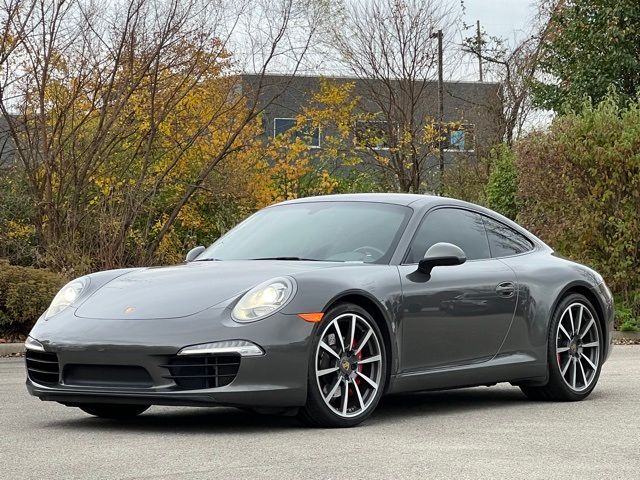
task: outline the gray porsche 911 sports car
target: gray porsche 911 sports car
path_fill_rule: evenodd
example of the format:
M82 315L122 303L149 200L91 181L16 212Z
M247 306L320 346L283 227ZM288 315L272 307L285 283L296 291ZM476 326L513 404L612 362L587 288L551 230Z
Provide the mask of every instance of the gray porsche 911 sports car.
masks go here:
M589 268L560 257L534 235L499 214L473 204L442 197L405 194L357 194L316 197L284 202L258 211L210 246L190 250L185 264L158 268L134 268L100 272L76 279L62 289L34 327L26 343L27 388L33 396L75 407L100 417L123 418L138 415L152 405L236 406L263 411L296 413L310 425L352 427L371 415L383 394L495 384L504 381L520 387L527 397L541 400L574 401L586 398L596 385L602 365L610 353L613 318L613 299L601 276Z

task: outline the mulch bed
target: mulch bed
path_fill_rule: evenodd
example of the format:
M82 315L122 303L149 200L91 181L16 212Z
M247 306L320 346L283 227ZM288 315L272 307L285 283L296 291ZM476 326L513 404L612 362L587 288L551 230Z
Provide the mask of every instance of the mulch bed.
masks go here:
M10 334L7 336L3 336L5 337L0 336L0 344L7 343L23 343L26 339L26 335L10 335Z

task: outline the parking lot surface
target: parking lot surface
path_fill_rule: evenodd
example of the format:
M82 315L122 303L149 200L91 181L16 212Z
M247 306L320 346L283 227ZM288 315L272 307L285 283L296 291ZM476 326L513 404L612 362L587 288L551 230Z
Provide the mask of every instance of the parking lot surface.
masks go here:
M125 423L92 418L79 410L32 398L26 393L22 358L0 358L0 479L259 479L318 479L474 478L640 478L640 346L617 346L605 365L598 385L588 400L578 403L539 403L526 400L517 388L506 385L386 397L372 417L360 427L345 430L309 429L300 426L294 418L257 415L230 408L195 408L153 407L137 419Z

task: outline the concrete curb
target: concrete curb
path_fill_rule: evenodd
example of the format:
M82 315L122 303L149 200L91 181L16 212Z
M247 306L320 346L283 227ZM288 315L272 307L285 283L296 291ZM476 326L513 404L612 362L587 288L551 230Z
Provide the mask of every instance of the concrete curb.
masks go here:
M640 332L628 332L614 331L613 334L613 338L616 340L628 339L629 340L640 340Z
M0 356L5 356L19 354L24 352L24 343L0 343Z

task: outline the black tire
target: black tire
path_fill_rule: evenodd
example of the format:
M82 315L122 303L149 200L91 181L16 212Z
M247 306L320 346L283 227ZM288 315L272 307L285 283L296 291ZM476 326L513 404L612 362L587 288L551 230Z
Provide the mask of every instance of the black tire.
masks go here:
M308 376L308 389L306 405L298 412L298 418L306 425L316 427L343 428L356 426L368 418L375 409L383 393L386 382L388 363L384 339L377 324L369 312L354 304L342 303L329 310L318 327L312 346L309 359ZM333 320L345 314L355 314L365 319L376 337L381 357L380 367L380 382L377 390L368 404L365 410L355 416L347 418L341 416L328 407L324 399L316 378L316 371L317 353L323 332Z
M128 419L136 417L148 409L151 405L123 404L86 404L77 406L86 413L102 418L115 419Z
M579 401L588 397L595 387L599 378L603 360L604 342L600 320L594 307L587 298L579 294L570 294L561 300L556 309L549 328L547 357L548 369L548 383L543 386L520 386L523 393L531 400L552 401ZM597 368L589 386L583 390L577 391L571 388L563 378L556 350L556 344L559 325L563 313L570 305L580 303L589 310L595 321L595 326L597 330L599 343Z

